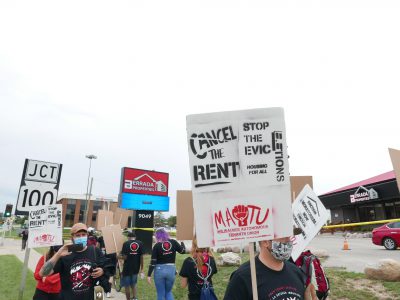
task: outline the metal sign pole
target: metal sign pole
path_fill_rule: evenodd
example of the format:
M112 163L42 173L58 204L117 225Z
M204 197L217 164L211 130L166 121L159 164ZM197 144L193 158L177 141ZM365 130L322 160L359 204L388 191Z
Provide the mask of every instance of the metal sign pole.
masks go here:
M23 292L25 288L26 282L26 277L28 268L28 264L30 252L30 248L27 247L25 250L24 267L23 265L21 280L20 288L18 298L18 300L22 300L23 296Z

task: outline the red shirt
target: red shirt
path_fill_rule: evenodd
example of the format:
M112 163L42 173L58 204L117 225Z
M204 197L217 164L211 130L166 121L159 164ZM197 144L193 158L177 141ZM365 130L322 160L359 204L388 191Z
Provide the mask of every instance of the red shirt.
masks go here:
M38 262L35 271L34 276L38 283L37 284L36 288L47 293L59 293L61 289L61 285L59 273L54 274L44 277L44 282L42 277L38 274L40 270L44 264L44 256L41 256L41 257Z

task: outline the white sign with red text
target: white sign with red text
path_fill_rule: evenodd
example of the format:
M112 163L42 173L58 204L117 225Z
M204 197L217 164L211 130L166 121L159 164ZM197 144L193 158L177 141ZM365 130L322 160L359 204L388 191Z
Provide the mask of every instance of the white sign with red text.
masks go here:
M187 130L190 170L192 182L193 202L196 233L199 246L203 247L227 244L235 244L290 236L292 231L291 212L290 183L283 108L270 108L250 110L193 115L187 116ZM247 226L242 224L250 222Z
M50 206L29 210L29 223L28 248L46 247L56 245L62 245L62 207L61 203L56 205L48 205Z
M292 205L293 219L295 226L302 229L303 233L294 237L293 240L293 245L292 258L295 262L297 259L311 241L325 224L329 218L329 214L325 207L309 185L306 185L296 198Z

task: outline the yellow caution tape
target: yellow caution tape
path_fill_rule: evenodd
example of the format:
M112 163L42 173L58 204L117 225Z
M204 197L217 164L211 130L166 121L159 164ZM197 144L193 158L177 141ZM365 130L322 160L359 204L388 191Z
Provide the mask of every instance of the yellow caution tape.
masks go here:
M128 230L139 230L150 231L154 231L154 228L142 228L136 227L132 227L130 228L125 228Z
M339 228L346 227L361 226L365 225L378 224L388 223L392 222L396 222L400 221L400 219L391 219L387 220L373 221L368 222L364 222L352 223L347 224L331 225L324 226L321 228L326 229Z

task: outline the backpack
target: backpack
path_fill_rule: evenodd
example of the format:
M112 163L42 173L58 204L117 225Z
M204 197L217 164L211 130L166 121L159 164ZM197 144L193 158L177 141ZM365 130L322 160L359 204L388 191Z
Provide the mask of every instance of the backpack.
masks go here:
M301 253L300 257L297 259L295 263L307 276L306 285L307 287L311 283L314 285L318 299L322 300L326 299L329 293L330 286L329 285L329 280L327 277L319 259L315 255L311 253L312 252L308 250Z
M197 273L199 277L203 279L203 285L200 292L200 300L218 300L218 299L215 294L213 288L208 280L208 278L210 278L212 274L211 272L212 272L211 268L208 264L207 275L204 277L197 269ZM196 267L196 262L192 257L193 262L195 265Z

